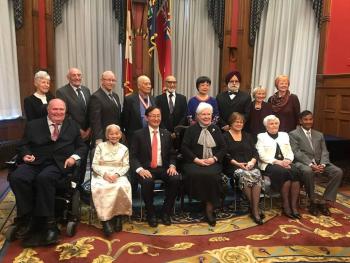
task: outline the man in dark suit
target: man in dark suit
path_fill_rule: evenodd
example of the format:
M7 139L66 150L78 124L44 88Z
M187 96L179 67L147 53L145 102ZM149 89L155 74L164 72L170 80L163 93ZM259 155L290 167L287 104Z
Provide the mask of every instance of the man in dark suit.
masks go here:
M119 97L113 90L116 82L116 77L112 71L105 71L101 77L101 87L94 93L92 95L90 99L89 108L90 123L92 131L92 142L94 146L101 142L105 140L105 130L107 126L111 124L121 125L121 106L120 102Z
M156 105L154 97L150 95L152 88L150 79L146 75L142 75L137 78L138 93L135 93L124 98L123 110L122 117L122 127L124 128L127 139L129 146L132 142L133 134L137 130L147 126L147 123L145 117L145 112L148 107Z
M90 97L90 90L86 87L81 85L82 81L82 74L80 70L76 68L70 68L67 75L67 78L69 82L68 84L60 88L56 92L56 97L61 99L65 102L66 106L66 114L76 121L80 128L80 133L83 140L89 147L90 141L91 129L89 123L88 112L87 107L89 103ZM80 166L81 182L83 182L85 175L86 170L87 158L81 160Z
M23 238L23 246L28 247L48 245L53 244L58 242L59 231L55 221L55 199L56 185L59 179L71 171L77 160L84 157L87 151L87 146L83 142L80 136L79 128L75 121L69 118L65 118L66 107L64 102L60 99L52 99L48 105L48 116L28 122L25 131L24 139L19 148L19 157L23 162L9 177L9 183L16 197L17 213L17 225L16 238ZM32 222L40 220L43 219L46 225L41 226L41 231L32 232Z
M172 137L174 137L174 128L179 125L186 125L187 105L187 101L185 96L178 93L176 93L176 79L173 75L168 75L165 80L166 92L156 97L156 102L157 106L161 109L162 116L161 127L166 129L172 133Z
M225 80L228 90L219 94L218 94L216 98L219 110L220 118L218 125L221 129L225 131L229 130L228 120L232 113L235 112L241 113L244 117L247 122L250 110L251 101L251 97L245 92L239 90L240 86L241 78L241 74L237 71L233 71L226 74Z
M158 222L153 204L154 179L160 179L164 181L166 186L165 199L162 209L162 214L161 218L164 225L170 225L171 223L170 215L176 198L179 182L179 176L175 167L176 158L174 150L173 150L170 132L165 129L160 129L159 126L161 122L161 112L159 108L151 106L145 112L145 117L148 123L148 126L135 132L130 149L130 157L131 169L137 173L142 187L142 194L146 207L148 224L152 227L157 227Z
M302 179L305 185L306 191L310 199L310 203L309 212L316 217L320 211L324 215L330 216L330 212L327 206L336 200L337 192L343 176L343 171L338 167L332 164L329 159L329 153L326 147L324 136L321 132L312 129L313 123L313 114L307 110L300 113L300 117L299 119L300 125L294 130L289 133L292 147L295 156L294 161L296 165L302 172ZM316 197L314 192L315 186L314 177L318 174L324 174L329 177L329 181L327 185L321 201L316 200Z

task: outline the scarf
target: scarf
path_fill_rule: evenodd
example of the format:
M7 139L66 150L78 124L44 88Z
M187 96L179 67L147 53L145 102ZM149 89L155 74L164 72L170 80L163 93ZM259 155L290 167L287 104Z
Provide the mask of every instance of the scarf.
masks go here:
M199 124L202 129L200 135L198 139L198 144L203 146L203 154L202 158L205 159L213 157L212 148L216 146L216 144L211 134L208 130L208 126L203 126L203 125L199 123Z
M271 100L272 108L273 112L279 112L288 102L290 96L290 92L291 91L287 90L285 95L279 98L278 91L272 96Z

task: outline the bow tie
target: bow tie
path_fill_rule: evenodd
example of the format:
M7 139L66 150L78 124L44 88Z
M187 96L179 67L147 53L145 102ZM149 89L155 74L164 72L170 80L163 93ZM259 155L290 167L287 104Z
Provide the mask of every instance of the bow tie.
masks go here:
M238 94L238 90L237 92L228 91L228 94L231 95L237 95Z

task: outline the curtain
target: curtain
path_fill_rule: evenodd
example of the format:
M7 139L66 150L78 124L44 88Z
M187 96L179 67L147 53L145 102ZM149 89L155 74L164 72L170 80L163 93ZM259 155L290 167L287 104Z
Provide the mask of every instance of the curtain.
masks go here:
M172 2L171 18L172 40L172 62L173 74L177 80L177 91L185 95L188 99L197 93L195 82L198 77L205 75L209 77L212 81L212 86L210 94L216 96L219 90L220 49L218 45L218 40L212 25L212 20L208 17L207 1L199 0L177 0ZM155 85L154 95L161 94L161 82L158 76L158 70L155 69Z
M16 45L15 24L13 6L13 1L3 0L0 3L0 95L0 120L17 118L22 115L21 108L20 99L19 80L18 73L17 52Z
M318 52L319 46L319 32L317 23L312 6L312 1L306 0L269 0L268 6L264 8L260 28L255 43L252 78L252 88L259 85L266 87L268 97L275 92L274 82L276 75L285 74L289 75L290 81L290 90L298 96L301 104L301 110L308 109L313 111L316 80Z
M123 95L121 81L122 83L122 56L121 47L118 42L118 22L114 17L114 13L112 7L112 1L108 0L75 0L66 2L63 8L62 23L55 28L56 60L56 87L59 88L67 83L66 75L70 67L77 67L82 71L83 77L83 85L85 85L93 92L99 88L100 77L103 72L107 70L111 70L115 73L117 80L115 91L122 99Z

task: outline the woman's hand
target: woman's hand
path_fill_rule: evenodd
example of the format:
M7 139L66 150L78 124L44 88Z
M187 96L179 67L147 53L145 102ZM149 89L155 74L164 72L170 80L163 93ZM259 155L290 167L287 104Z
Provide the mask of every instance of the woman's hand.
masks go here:
M290 160L277 160L273 163L279 165L285 168L289 169L291 168L290 163L291 163Z
M194 161L194 163L200 166L208 166L211 165L206 162L207 159L203 159L195 158Z
M116 174L105 173L103 176L103 179L109 182L109 183L113 183L117 181L118 177Z

